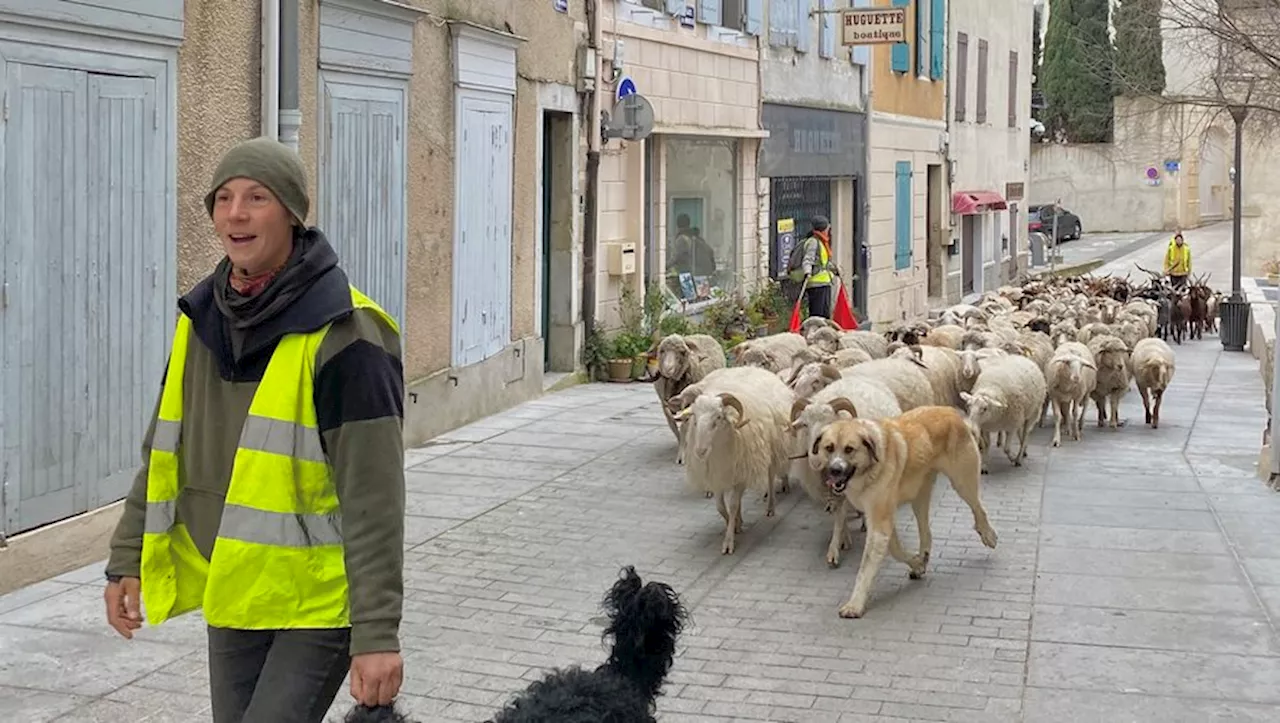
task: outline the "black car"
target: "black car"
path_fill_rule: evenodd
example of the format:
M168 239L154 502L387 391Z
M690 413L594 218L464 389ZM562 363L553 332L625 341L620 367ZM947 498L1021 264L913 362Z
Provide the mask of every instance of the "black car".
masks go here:
M1033 205L1029 207L1028 216L1028 226L1030 231L1037 231L1049 235L1053 232L1055 213L1055 207L1052 203L1045 205ZM1064 207L1057 206L1057 241L1079 239L1082 233L1082 225L1079 217Z

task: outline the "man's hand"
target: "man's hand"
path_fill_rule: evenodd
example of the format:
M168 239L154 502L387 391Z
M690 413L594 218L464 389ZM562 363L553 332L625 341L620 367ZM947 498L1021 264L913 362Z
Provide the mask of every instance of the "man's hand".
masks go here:
M124 638L132 639L134 631L142 626L142 616L140 610L140 579L135 577L124 577L118 582L108 582L104 592L108 624Z
M399 693L403 677L403 661L399 652L379 652L356 655L352 658L350 682L351 696L359 703L370 707L390 705Z

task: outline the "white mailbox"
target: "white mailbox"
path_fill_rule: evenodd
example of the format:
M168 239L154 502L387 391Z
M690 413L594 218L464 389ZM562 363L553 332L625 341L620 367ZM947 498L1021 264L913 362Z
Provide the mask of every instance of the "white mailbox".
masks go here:
M613 242L606 245L607 272L612 276L621 276L636 273L636 242Z

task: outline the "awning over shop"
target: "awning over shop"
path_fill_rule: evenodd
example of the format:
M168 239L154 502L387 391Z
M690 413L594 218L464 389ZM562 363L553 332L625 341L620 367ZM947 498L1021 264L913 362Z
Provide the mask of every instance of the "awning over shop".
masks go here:
M952 213L959 215L967 215L980 213L990 210L1002 210L1007 209L1007 204L1003 197L996 191L976 190L978 191L958 191L953 193L952 200Z

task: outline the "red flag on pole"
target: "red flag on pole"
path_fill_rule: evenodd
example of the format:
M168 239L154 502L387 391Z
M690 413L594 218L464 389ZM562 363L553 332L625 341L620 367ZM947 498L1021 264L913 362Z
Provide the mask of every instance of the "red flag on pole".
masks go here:
M852 311L851 303L847 294L845 285L841 282L832 313L832 321L844 330L849 331L856 330L860 327Z
M800 307L806 291L809 279L807 276L797 298L790 321L789 330L792 333L799 333L801 326L801 316Z
M799 333L801 326L801 315L800 306L803 299L803 293L797 300L790 320L789 329L790 333Z

